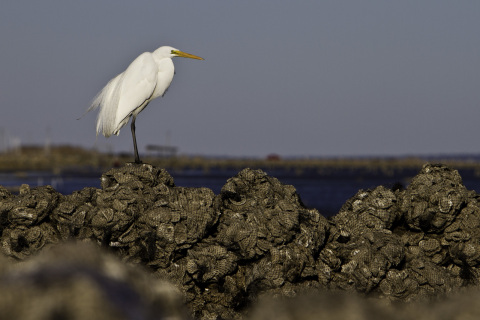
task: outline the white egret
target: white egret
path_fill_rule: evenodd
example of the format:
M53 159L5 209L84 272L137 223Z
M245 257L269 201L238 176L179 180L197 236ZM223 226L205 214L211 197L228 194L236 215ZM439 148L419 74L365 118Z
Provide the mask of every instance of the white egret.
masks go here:
M118 135L122 127L126 125L131 117L131 131L133 140L135 157L135 163L141 163L138 152L135 131L135 121L138 114L154 99L164 95L170 85L174 75L174 65L172 59L174 57L182 57L203 60L203 58L184 52L169 46L163 46L152 52L146 52L137 57L127 68L127 69L108 82L106 86L97 94L87 112L96 108L100 108L97 119L97 123L96 127L97 135L101 132L107 138L113 134Z

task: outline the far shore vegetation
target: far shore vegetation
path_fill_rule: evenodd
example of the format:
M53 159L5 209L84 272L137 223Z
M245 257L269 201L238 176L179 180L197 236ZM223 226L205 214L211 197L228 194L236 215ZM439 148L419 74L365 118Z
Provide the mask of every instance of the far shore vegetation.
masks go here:
M378 174L388 175L397 170L419 170L426 162L446 164L455 169L464 169L473 170L475 175L480 176L480 155L436 156L427 157L423 156L383 157L295 157L283 158L275 154L268 155L263 158L247 158L213 157L198 155L163 155L150 152L142 155L143 162L164 168L176 170L193 169L201 169L207 171L214 169L240 169L247 168L280 169L292 170L300 173L305 170L313 170L319 173L348 168L374 172ZM46 147L40 146L25 146L0 153L0 172L31 171L35 170L48 171L55 173L61 173L66 170L71 171L104 171L116 167L122 166L126 163L133 162L133 154L122 154L104 153L91 149L67 145Z

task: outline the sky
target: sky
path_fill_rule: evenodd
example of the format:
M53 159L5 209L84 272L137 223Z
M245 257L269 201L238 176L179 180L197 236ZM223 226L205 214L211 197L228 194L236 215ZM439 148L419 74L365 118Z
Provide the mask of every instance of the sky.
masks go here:
M124 70L139 54L166 45L203 57L204 61L174 58L176 74L166 96L153 101L136 119L139 152L144 154L146 145L175 145L180 154L245 157L263 157L272 153L287 157L388 156L470 153L480 153L480 35L480 1L413 0L391 1L370 0L238 1L227 0L127 1L121 0L43 1L19 0L0 3L0 107L0 150L22 144L67 144L116 152L133 152L129 123L118 135L107 139L95 133L96 112L90 112L80 119L98 92L112 78Z

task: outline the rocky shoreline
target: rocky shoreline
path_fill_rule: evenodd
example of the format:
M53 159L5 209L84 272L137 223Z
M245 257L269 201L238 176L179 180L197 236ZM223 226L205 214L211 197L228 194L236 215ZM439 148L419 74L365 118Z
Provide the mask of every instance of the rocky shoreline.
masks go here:
M372 318L372 314L387 314L390 318L407 319L411 308L395 309L397 304L433 301L447 297L449 302L438 304L445 308L464 290L470 290L461 301L477 296L480 261L480 196L466 189L458 172L443 165L426 164L405 190L391 190L381 186L371 190L361 190L345 204L337 215L327 220L315 209L305 208L294 187L284 184L260 170L245 169L228 180L217 196L208 188L188 188L176 186L167 171L147 164L139 165L129 164L103 173L101 180L102 189L86 188L69 195L62 195L49 186L33 188L23 185L17 196L0 187L0 218L2 259L0 265L0 318L25 318L26 312L34 312L30 319L148 319L186 319L189 315L201 319L279 318L279 312L287 319L311 317L322 314L332 319L348 312L356 312L360 319ZM429 319L432 314L417 307L418 318ZM46 302L49 295L62 298L62 305ZM461 310L480 316L480 311L469 305ZM94 293L82 303L83 291ZM86 305L96 312L94 317L83 309ZM334 304L333 300L351 306L347 309ZM354 293L355 297L344 298L344 292ZM257 308L260 300L267 311ZM281 300L295 297L295 302Z

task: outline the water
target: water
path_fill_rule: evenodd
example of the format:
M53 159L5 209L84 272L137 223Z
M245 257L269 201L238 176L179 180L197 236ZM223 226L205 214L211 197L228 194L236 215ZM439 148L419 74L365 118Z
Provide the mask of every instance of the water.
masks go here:
M386 177L381 175L356 171L338 171L327 174L320 174L316 172L304 172L300 174L278 169L273 171L265 170L270 176L278 178L282 183L291 185L295 187L305 206L318 209L323 215L328 216L336 214L344 203L361 189L371 189L380 185L391 187L396 183L400 183L406 187L413 176L418 173L418 170L404 171ZM70 194L85 187L93 187L100 188L100 181L101 173L94 173L87 175L54 175L48 172L35 171L19 173L0 173L0 184L8 188L17 187L24 183L34 187L44 185L50 185L62 194ZM176 186L191 187L206 187L211 189L215 194L219 194L227 179L236 175L239 171L234 169L226 170L212 170L207 173L199 169L178 171L168 170L174 179ZM480 190L480 179L473 172L466 171L460 172L464 183L468 190Z

